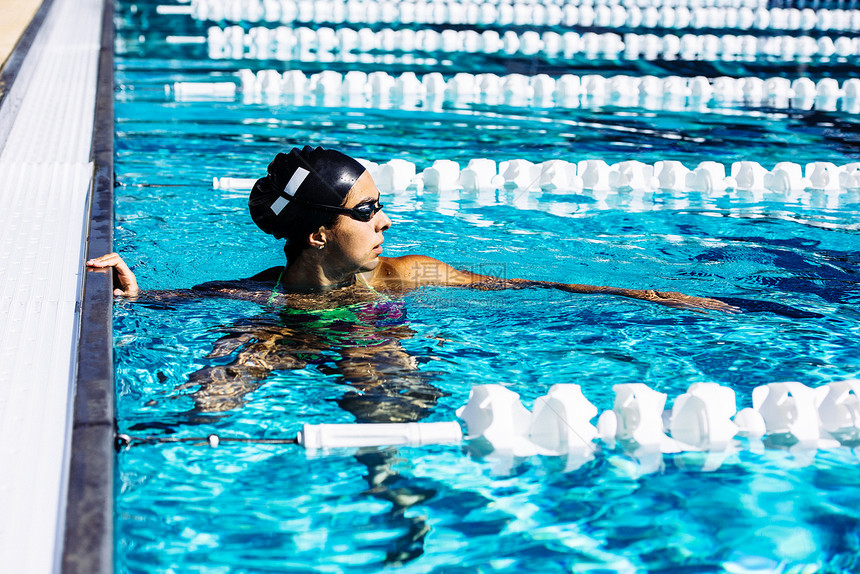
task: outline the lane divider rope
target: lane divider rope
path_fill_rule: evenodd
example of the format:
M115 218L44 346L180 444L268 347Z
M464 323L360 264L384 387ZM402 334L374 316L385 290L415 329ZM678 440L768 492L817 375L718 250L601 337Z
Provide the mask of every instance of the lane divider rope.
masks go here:
M414 1L356 0L245 0L193 0L191 4L177 9L171 6L158 7L158 13L188 15L199 21L247 23L383 24L419 25L520 26L629 28L656 29L724 29L774 31L860 31L860 9L768 8L764 5L755 6L679 5L637 5L535 2Z
M465 437L458 421L363 424L305 424L295 437L275 438L232 437L212 434L205 437L135 436L118 433L115 444L118 451L139 444L187 443L206 444L213 448L225 443L281 445L297 443L309 451L380 446L458 444L464 439L483 441L482 455L507 458L536 456L566 456L568 471L596 458L600 443L611 451L619 445L628 456L651 463L640 468L638 473L659 471L662 454L709 453L702 461L704 471L719 468L723 458L745 447L812 451L816 449L855 448L860 442L860 379L848 379L812 388L797 382L776 382L755 387L751 392L752 406L738 410L736 394L732 388L711 382L694 383L666 409L668 395L641 383L616 384L612 408L601 412L584 396L580 384L555 384L528 409L515 391L497 383L472 386L467 403L455 411L467 430Z
M521 158L498 162L485 158L474 158L463 168L453 160L441 159L419 172L414 163L401 159L395 159L379 164L363 159L359 160L368 170L381 191L472 191L498 189L567 193L585 191L596 194L667 191L721 194L730 191L755 193L771 192L784 194L815 193L824 195L836 193L860 191L860 161L840 166L830 162L811 162L804 166L791 162L778 162L771 170L754 161L733 162L727 171L725 164L713 161L703 161L691 169L677 160L662 160L649 165L634 159L610 164L600 159L586 159L575 162L558 159L535 163ZM213 179L213 189L249 191L255 180L249 178L217 177Z
M409 71L396 76L383 72L350 71L344 74L330 70L308 76L299 70L290 70L282 73L269 69L256 72L244 68L238 72L238 84L233 82L179 82L165 86L165 91L179 101L206 98L235 98L238 90L247 102L286 97L294 103L307 103L319 106L384 107L439 109L443 103L505 105L539 108L590 108L606 106L675 110L737 106L808 110L839 110L849 113L860 113L860 78L848 78L840 84L835 78L824 78L817 81L804 77L791 80L784 77L721 77L710 79L700 75L692 78L618 75L612 76L566 74L556 78L543 74L533 76L459 73L447 78L436 72L419 76Z
M348 60L359 54L379 53L440 54L464 53L532 57L538 55L551 59L569 60L578 57L631 60L654 59L716 61L744 61L765 60L794 62L822 58L844 59L860 54L860 36L852 35L811 37L782 35L774 36L696 34L666 35L627 33L622 35L615 33L535 31L529 30L520 33L510 30L500 33L494 30L410 29L330 28L254 27L247 31L242 26L208 27L206 42L209 57L213 59L298 60L337 58ZM193 38L183 38L182 42L198 42Z

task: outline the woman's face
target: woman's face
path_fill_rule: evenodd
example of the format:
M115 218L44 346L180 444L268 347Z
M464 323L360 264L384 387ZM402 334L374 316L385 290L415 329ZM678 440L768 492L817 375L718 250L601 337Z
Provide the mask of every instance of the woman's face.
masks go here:
M338 271L344 274L369 271L378 266L378 258L382 252L383 232L391 226L391 221L381 209L368 221L359 221L347 215L339 215L335 224L329 231L329 238L326 243L326 262ZM343 207L350 209L364 203L376 204L379 200L379 191L366 170L359 178L350 190Z

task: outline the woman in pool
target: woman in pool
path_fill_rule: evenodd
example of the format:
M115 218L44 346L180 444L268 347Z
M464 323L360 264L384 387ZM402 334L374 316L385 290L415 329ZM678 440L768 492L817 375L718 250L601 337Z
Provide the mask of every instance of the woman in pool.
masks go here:
M193 288L200 294L257 299L264 293L283 293L288 302L291 294L307 298L309 294L324 292L329 295L350 290L399 292L427 285L458 286L486 289L525 288L530 287L552 288L574 293L618 295L683 309L737 312L738 308L716 299L687 296L681 293L561 283L522 279L504 279L456 269L424 254L382 258L384 234L392 222L383 211L379 192L370 175L359 162L337 151L306 147L277 155L268 168L268 174L256 182L250 195L249 206L252 218L264 232L285 240L286 266L271 268L245 280L209 283ZM133 297L140 293L135 275L118 254L112 253L87 261L87 266L95 268L114 268L117 295Z

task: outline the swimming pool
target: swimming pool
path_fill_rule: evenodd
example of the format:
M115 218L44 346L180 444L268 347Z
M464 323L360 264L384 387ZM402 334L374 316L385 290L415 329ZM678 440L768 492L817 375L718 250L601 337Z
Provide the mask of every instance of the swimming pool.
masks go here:
M600 412L613 408L613 384L642 383L669 396L667 407L693 383L715 382L735 389L739 408L750 407L753 388L777 381L798 381L813 388L860 373L857 236L860 195L856 190L809 191L524 189L504 184L491 189L436 191L416 186L382 192L393 227L386 235L386 256L423 252L455 265L501 276L661 289L783 303L823 317L794 319L772 313L696 314L614 298L535 290L487 292L434 288L330 313L285 312L252 303L209 299L115 304L118 431L139 436L293 437L304 423L454 420L475 384L497 383L515 391L529 408L556 383L576 383ZM604 444L581 466L559 456L514 457L480 443L308 453L293 445L225 444L217 448L184 443L136 445L117 453L117 571L124 572L408 571L851 572L858 568L856 451L850 447L793 450L742 438L725 456L691 452L644 456ZM262 95L243 91L239 69L275 70L275 61L211 57L206 23L142 2L117 6L116 243L147 289L179 289L212 279L242 277L281 262L279 244L259 232L247 216L246 190L213 187L212 178L257 178L277 151L303 143L336 147L381 165L397 157L426 169L437 159L546 162L551 159L658 162L676 159L691 169L703 161L756 161L770 169L778 162L857 162L857 116L848 109L802 110L763 102L649 107L603 100L560 106L483 100L400 106L384 101L330 102L323 95ZM632 75L799 75L847 80L852 62L702 62L575 57L564 62L535 56L422 54L420 63L395 53L350 61L297 60L289 66L309 76L326 70L425 74L465 72ZM282 366L261 378L243 374L236 359L268 343ZM180 98L176 82L234 82L235 94ZM230 370L240 373L228 394L213 382Z

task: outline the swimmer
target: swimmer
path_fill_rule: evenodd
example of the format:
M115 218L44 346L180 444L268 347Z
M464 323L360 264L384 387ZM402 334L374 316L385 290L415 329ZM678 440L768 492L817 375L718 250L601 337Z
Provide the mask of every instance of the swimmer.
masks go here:
M651 302L675 308L705 312L711 310L731 313L740 312L739 308L717 299L690 296L676 292L571 284L525 279L505 279L457 269L426 255L383 256L384 232L393 225L380 204L380 194L369 173L359 162L337 151L306 146L276 156L268 167L267 175L256 182L250 194L249 207L252 219L263 231L285 241L286 266L272 267L245 280L213 282L193 288L197 294L272 301L273 297L286 301L359 289L392 293L403 292L424 286L456 286L490 290L530 288L551 288L573 293L614 295ZM137 297L140 291L135 275L118 254L112 253L86 261L88 267L113 269L116 296Z

